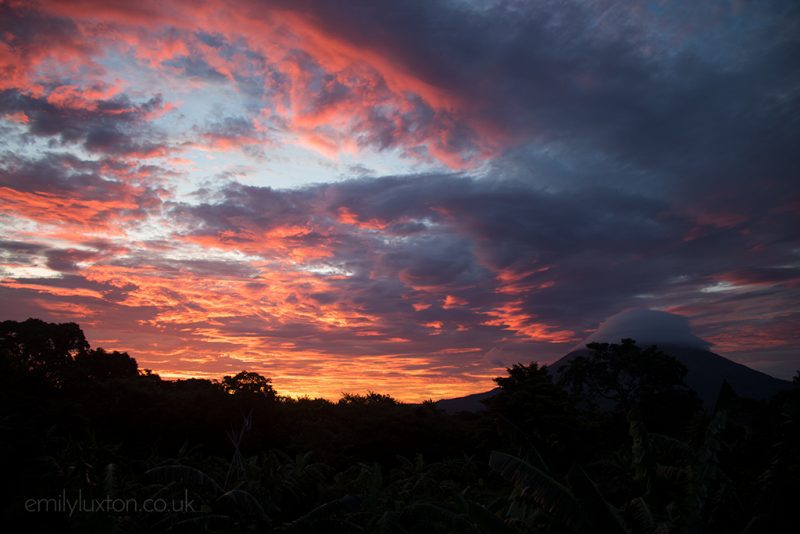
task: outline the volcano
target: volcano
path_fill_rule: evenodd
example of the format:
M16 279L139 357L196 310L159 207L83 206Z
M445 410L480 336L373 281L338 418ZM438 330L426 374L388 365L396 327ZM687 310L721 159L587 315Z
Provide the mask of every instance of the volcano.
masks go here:
M593 342L618 343L625 338L632 338L642 348L653 345L682 362L687 367L686 384L695 391L707 409L712 408L723 383L727 382L739 396L761 400L768 399L776 394L791 387L791 383L771 376L731 360L711 351L711 345L693 333L688 320L684 317L662 311L638 309L632 309L611 317L601 324L596 331L566 355L548 366L554 379L558 377L558 371L573 359L591 353L585 346ZM447 412L478 411L483 409L482 400L491 396L500 390L496 388L490 391L453 399L440 400L436 405Z

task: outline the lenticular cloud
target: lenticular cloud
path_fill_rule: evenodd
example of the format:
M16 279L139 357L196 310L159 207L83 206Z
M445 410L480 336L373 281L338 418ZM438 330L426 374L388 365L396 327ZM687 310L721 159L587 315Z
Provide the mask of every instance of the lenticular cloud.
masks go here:
M646 309L629 309L610 317L600 324L597 330L580 344L577 348L581 348L591 342L618 342L624 338L632 338L640 345L677 345L705 350L709 348L710 344L693 334L688 318L662 311Z

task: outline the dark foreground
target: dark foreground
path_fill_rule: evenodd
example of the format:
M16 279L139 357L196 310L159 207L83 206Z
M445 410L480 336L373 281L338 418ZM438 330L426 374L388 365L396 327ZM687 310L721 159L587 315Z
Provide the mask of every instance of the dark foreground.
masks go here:
M452 532L767 533L796 531L800 473L800 384L768 401L746 400L724 385L714 408L706 411L684 382L685 368L676 360L654 349L641 350L628 340L619 345L595 345L556 376L535 364L514 366L497 381L501 392L486 401L488 409L482 413L447 415L430 402L408 406L381 394L347 395L337 401L280 398L267 378L246 371L219 381L193 380L170 382L139 368L127 354L90 349L76 324L55 325L31 320L0 323L0 417L3 523L27 532Z

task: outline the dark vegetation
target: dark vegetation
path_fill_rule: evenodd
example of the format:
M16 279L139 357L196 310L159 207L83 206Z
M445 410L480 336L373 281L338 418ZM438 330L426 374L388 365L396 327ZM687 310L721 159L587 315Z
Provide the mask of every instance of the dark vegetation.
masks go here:
M641 349L628 339L618 345L592 344L590 356L576 358L557 378L538 365L514 365L497 382L501 389L482 413L446 415L429 402L409 406L381 394L345 395L338 401L281 398L269 379L248 371L216 381L198 379L167 381L139 367L128 354L91 349L78 325L31 321L0 323L0 380L4 526L15 525L28 532L477 532L618 533L715 532L723 533L793 532L800 477L800 385L768 402L746 400L724 385L713 412L703 411L693 392L684 385L685 367L655 348ZM27 512L30 499L65 498L100 499L192 501L189 511Z

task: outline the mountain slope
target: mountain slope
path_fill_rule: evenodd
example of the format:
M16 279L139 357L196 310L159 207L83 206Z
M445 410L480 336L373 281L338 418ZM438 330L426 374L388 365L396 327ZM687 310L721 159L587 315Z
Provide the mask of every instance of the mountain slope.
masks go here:
M450 399L443 399L436 402L436 406L447 413L472 412L477 412L482 411L486 408L482 401L495 395L499 391L499 387L488 391Z
M723 382L727 381L736 393L741 396L760 400L770 398L781 391L791 388L791 383L771 376L738 363L707 350L696 347L690 347L672 344L658 344L660 349L681 361L687 368L686 382L698 395L706 408L712 408ZM436 402L438 407L449 413L482 411L485 407L481 401L497 393L499 388L489 391L452 399L444 399ZM558 378L558 370L575 357L589 354L589 349L580 349L571 352L548 367L554 380Z
M687 368L686 384L696 392L706 407L711 407L716 399L723 381L727 381L738 395L755 399L767 399L792 386L790 382L776 378L733 361L707 350L671 344L660 344L659 349L681 361ZM550 366L552 377L557 378L558 370L575 357L589 354L588 349L582 349L571 352Z

